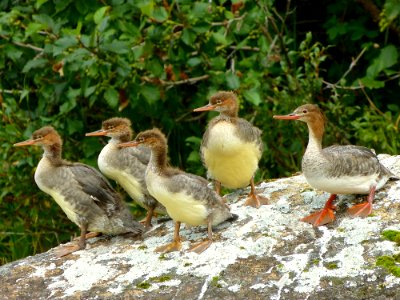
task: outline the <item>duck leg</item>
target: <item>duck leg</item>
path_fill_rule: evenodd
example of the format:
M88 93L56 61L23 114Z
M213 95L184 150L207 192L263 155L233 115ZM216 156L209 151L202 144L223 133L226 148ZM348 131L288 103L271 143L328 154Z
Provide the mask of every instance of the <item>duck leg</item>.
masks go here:
M86 245L86 238L88 225L86 224L81 226L80 225L81 233L78 243L76 244L62 246L60 249L56 250L56 254L58 257L62 257L72 253L80 250L85 249Z
M333 205L334 200L335 200L337 195L335 194L331 194L331 195L327 201L323 209L301 219L301 221L309 223L313 225L314 226L318 226L326 224L334 221L335 219L334 211L337 207Z
M212 223L210 217L208 220L208 239L205 240L200 242L196 243L190 247L188 251L197 253L198 254L202 253L204 251L211 245L213 240L212 237Z
M151 227L152 227L151 221L154 213L155 208L154 206L150 206L148 209L145 219L139 222L142 223L147 229Z
M214 180L215 190L218 195L221 195L221 182L217 181L218 180Z
M174 237L173 242L156 248L155 252L161 252L165 253L169 252L178 251L181 249L181 241L180 234L179 234L181 222L177 221L175 224Z
M252 177L251 180L250 184L251 186L251 190L248 196L244 205L247 206L251 206L257 208L258 208L262 205L267 205L268 203L268 198L260 195L257 195L257 193L255 189L254 181L254 177Z
M354 205L348 209L348 212L351 216L356 217L365 217L371 214L372 210L372 204L374 199L376 187L375 186L371 187L371 188L366 202Z

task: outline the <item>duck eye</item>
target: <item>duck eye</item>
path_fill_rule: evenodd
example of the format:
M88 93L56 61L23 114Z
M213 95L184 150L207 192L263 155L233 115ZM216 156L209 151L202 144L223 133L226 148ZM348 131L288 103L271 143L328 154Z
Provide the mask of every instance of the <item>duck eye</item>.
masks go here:
M218 99L216 102L216 104L220 105L221 103L222 105L222 100Z
M307 109L303 109L305 110L301 111L305 114L308 112Z

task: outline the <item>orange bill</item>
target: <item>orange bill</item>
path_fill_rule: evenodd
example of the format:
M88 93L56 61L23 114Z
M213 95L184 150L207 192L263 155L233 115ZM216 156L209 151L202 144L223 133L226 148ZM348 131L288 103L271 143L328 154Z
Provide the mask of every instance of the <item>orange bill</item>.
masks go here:
M192 111L196 112L209 111L216 109L216 105L206 104L208 105L206 105L202 107L197 108Z
M17 147L22 146L34 145L36 142L36 140L32 139L30 139L25 141L19 142L14 144L13 146Z
M105 136L107 133L108 132L102 129L92 132L88 133L86 133L85 136Z

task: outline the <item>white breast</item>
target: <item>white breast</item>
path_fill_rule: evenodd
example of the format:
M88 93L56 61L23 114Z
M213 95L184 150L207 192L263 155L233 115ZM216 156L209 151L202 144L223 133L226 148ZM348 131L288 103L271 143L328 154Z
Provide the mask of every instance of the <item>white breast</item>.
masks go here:
M329 193L336 194L368 194L371 187L375 185L377 190L381 188L385 183L387 179L377 182L378 174L372 174L374 175L362 176L344 176L336 178L328 178L323 176L309 177L311 176L306 177L307 182L313 187L317 189L325 191Z
M150 171L146 171L146 179L147 187L151 195L166 207L168 215L173 219L193 226L204 224L206 224L208 215L206 207L187 193L172 193L168 191L165 185L166 178L160 176Z
M57 191L48 187L43 183L41 179L40 174L42 171L51 167L49 162L47 159L43 158L39 163L36 170L35 175L35 181L39 188L44 192L52 197L65 213L70 220L76 224L79 225L78 221L78 217L74 210L73 206L67 201L66 200L64 196L60 194L61 193Z
M138 180L128 172L125 170L118 169L108 163L109 161L108 157L114 154L110 153L115 149L116 145L112 143L108 143L102 150L98 158L98 165L100 170L105 176L118 182L129 195L132 199L136 201L141 206L146 208L144 204L144 196L142 187Z
M235 126L228 122L219 122L214 126L210 132L209 139L206 147L201 148L203 155L205 164L211 177L221 182L225 186L229 188L238 188L247 186L258 167L258 162L261 156L261 153L258 146L254 143L246 143L239 139L235 134Z

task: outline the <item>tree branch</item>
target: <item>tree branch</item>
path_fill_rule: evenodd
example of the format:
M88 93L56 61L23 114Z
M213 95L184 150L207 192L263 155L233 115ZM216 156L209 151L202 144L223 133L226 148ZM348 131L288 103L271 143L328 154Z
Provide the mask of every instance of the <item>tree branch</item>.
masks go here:
M146 76L143 76L142 79L143 81L155 84L159 84L163 86L173 86L185 84L193 84L199 81L205 80L209 78L211 76L207 75L202 75L202 76L190 78L177 81L165 81L158 78L150 78Z
M7 36L3 35L0 35L0 37L6 40L9 40L9 42L10 42L15 45L26 48L29 48L38 52L43 52L44 50L43 48L37 47L30 44L26 44L19 42L10 40Z

